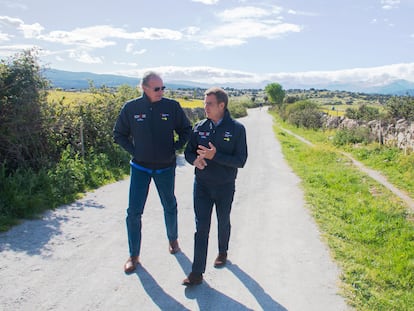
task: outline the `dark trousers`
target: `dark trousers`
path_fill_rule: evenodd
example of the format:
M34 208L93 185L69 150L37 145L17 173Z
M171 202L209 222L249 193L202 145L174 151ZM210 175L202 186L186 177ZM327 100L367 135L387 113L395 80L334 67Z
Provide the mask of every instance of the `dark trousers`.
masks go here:
M215 205L216 211L218 230L218 249L219 253L227 253L230 236L231 226L230 219L230 215L235 189L235 182L218 185L205 185L195 180L194 185L193 196L196 225L196 232L194 238L194 258L192 267L192 271L198 273L205 273L208 245L208 243L213 206Z

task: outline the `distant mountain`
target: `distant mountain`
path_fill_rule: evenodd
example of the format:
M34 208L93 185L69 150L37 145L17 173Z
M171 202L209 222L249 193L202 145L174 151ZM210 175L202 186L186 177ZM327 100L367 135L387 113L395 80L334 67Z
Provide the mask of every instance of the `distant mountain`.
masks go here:
M53 69L47 69L44 73L45 78L49 80L53 88L72 89L85 89L89 88L89 82L92 81L95 87L107 86L108 87L115 87L126 84L133 86L137 86L139 82L139 78L134 78L116 75L104 74L97 74L86 72L75 72L65 71Z
M313 81L310 84L305 81L298 82L298 81L287 80L285 81L263 81L259 83L227 83L219 85L222 87L228 87L238 89L262 89L268 84L274 82L281 84L284 89L325 89L335 91L343 91L390 95L409 95L414 96L414 83L406 80L395 80L390 83L382 85L373 85L366 82L357 81L350 83L341 83L333 81L329 83L320 83ZM108 87L117 87L121 85L129 85L135 88L140 82L141 79L117 75L103 74L96 74L88 72L72 72L53 69L49 69L44 72L45 78L49 80L54 88L71 89L85 89L89 88L89 82L92 81L95 87L107 86ZM200 83L189 81L165 81L166 86L171 89L186 88L207 88L213 85L206 83Z

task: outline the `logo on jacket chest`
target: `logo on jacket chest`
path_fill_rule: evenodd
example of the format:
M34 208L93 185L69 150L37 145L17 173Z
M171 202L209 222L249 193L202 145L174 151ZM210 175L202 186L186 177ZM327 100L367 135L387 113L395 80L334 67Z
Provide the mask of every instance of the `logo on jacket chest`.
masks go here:
M169 119L169 114L167 113L161 113L160 116L161 116L161 120L166 121Z
M136 114L135 116L134 114L134 118L137 122L141 122L144 121L147 117L147 115L145 114Z
M223 136L224 141L230 141L232 136L232 135L229 131L225 131L224 136L223 134L224 138Z
M199 131L198 133L200 138L203 139L208 139L211 133L206 131Z

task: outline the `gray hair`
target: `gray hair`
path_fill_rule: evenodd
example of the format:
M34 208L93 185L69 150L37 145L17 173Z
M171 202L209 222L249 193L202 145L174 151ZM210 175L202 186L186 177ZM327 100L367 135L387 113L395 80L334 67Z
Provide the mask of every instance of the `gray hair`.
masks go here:
M161 79L160 75L154 71L148 71L144 73L142 78L141 81L141 86L148 86L149 79L150 80L154 78L158 78Z

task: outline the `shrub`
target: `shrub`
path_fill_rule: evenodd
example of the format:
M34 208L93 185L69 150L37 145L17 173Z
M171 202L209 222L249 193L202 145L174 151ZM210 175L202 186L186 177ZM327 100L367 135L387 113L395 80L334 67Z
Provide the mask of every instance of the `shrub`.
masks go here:
M414 121L414 99L410 97L394 97L388 101L386 105L387 109L388 112L391 117L395 119L405 119L409 121Z
M247 116L247 110L243 103L239 102L230 102L228 106L228 110L229 110L232 117L234 118L238 118L242 117Z
M302 127L312 129L318 129L322 127L322 115L319 109L317 104L307 100L302 101L298 101L293 104L285 105L285 116L288 122L297 126L298 127Z
M371 135L369 129L365 127L355 127L357 128L347 129L341 129L337 131L333 139L333 144L337 146L343 146L348 144L352 144L361 143L367 144L372 141Z

